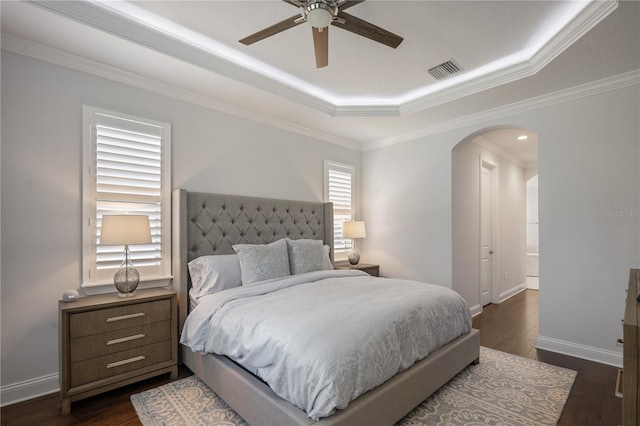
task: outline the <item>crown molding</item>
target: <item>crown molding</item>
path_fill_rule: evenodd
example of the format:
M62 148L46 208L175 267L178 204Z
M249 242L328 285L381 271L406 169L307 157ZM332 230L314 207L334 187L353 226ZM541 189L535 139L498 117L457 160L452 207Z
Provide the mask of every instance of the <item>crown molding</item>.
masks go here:
M484 148L493 153L507 160L521 168L525 169L527 164L526 162L512 154L500 147L481 135L473 139L472 142L479 146Z
M361 150L361 143L339 137L309 128L284 120L278 119L260 112L219 100L207 95L169 84L96 61L92 60L10 34L2 33L2 49L14 53L92 75L126 85L197 105L203 107L263 124L357 151Z
M457 129L462 127L471 126L529 111L602 93L632 86L640 85L640 69L569 88L532 98L487 110L476 114L472 114L426 127L420 130L389 138L371 142L363 143L363 151L377 149Z
M348 105L341 105L336 107L332 116L337 117L399 117L404 115L401 111L401 107L397 105L370 105L366 106Z
M407 115L463 98L478 93L531 76L537 72L529 62L522 62L470 80L460 83L448 88L414 100L406 102L400 106L401 115Z
M99 2L79 1L30 0L26 2L93 28L135 43L172 57L251 85L331 115L335 115L335 105L317 96L312 95L294 87L287 82L274 79L257 69L252 69L242 65L230 58L219 53L163 32L133 18L108 7L101 6Z
M605 92L640 84L640 69L626 73L502 106L429 126L414 132L376 141L361 143L312 129L233 104L220 101L206 95L123 70L112 66L85 58L9 34L2 33L2 49L8 51L141 89L246 119L357 151L366 151L411 141L424 137L513 115Z
M391 100L380 105L351 103L347 97L336 102L297 87L292 83L268 75L258 67L251 68L219 53L177 37L169 35L114 9L102 6L97 2L62 2L46 0L29 0L32 4L100 30L171 56L278 95L295 102L312 108L334 117L394 117L407 115L533 75L541 69L618 7L616 0L592 1L566 26L529 58L501 69L470 79L462 75L458 78L460 82L456 84L456 79L451 79L448 87L435 91L419 94L407 101L395 102Z
M617 8L618 4L617 0L606 0L604 1L595 1L589 4L583 11L564 27L545 45L534 54L531 60L532 68L537 72L543 68L599 23Z
M400 106L400 115L406 115L459 99L471 95L534 75L574 43L617 8L618 2L617 1L594 1L586 7L566 26L539 50L533 54L531 58L476 78L461 83L454 86L405 103Z

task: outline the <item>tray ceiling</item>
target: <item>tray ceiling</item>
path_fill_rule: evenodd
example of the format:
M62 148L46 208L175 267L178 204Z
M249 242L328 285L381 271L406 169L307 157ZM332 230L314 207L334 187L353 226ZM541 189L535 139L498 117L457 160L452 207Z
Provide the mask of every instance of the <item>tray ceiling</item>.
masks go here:
M284 1L200 1L53 1L2 2L2 48L67 66L314 137L354 148L364 144L378 146L410 139L445 127L459 119L553 92L639 69L638 2L596 1L388 1L367 0L350 8L348 12L405 38L396 50L333 26L329 27L329 66L316 69L310 28L304 23L246 47L237 40L297 13L297 9ZM440 81L435 80L426 70L451 58L462 67L462 73Z

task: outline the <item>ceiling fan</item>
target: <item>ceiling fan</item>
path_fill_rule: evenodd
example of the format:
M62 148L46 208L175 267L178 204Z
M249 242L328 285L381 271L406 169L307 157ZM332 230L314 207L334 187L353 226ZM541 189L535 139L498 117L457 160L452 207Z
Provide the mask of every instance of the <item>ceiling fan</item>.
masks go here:
M300 13L249 36L239 40L242 44L249 45L305 22L309 23L312 29L317 69L328 65L328 28L330 24L394 48L402 42L403 38L366 21L344 12L344 10L363 2L364 0L357 1L337 0L282 0L285 2L300 9Z

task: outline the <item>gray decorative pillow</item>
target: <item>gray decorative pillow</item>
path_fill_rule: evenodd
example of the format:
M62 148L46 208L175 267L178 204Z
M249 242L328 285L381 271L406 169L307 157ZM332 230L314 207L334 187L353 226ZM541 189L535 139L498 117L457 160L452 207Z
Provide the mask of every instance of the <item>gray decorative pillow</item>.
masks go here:
M289 261L286 241L282 239L269 244L241 244L233 245L233 249L237 252L239 258L243 285L249 284L269 279L282 277L290 275Z
M322 240L304 239L297 240L287 239L287 243L289 259L290 270L293 275L314 271L323 270L323 258L324 252Z

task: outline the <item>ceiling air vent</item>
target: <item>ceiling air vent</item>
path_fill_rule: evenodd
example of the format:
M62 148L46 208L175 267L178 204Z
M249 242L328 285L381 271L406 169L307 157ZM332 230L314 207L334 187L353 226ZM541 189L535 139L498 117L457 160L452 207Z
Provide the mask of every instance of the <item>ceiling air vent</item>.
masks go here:
M461 67L456 63L452 60L448 61L429 69L428 72L437 80L441 80L446 78L461 71Z

